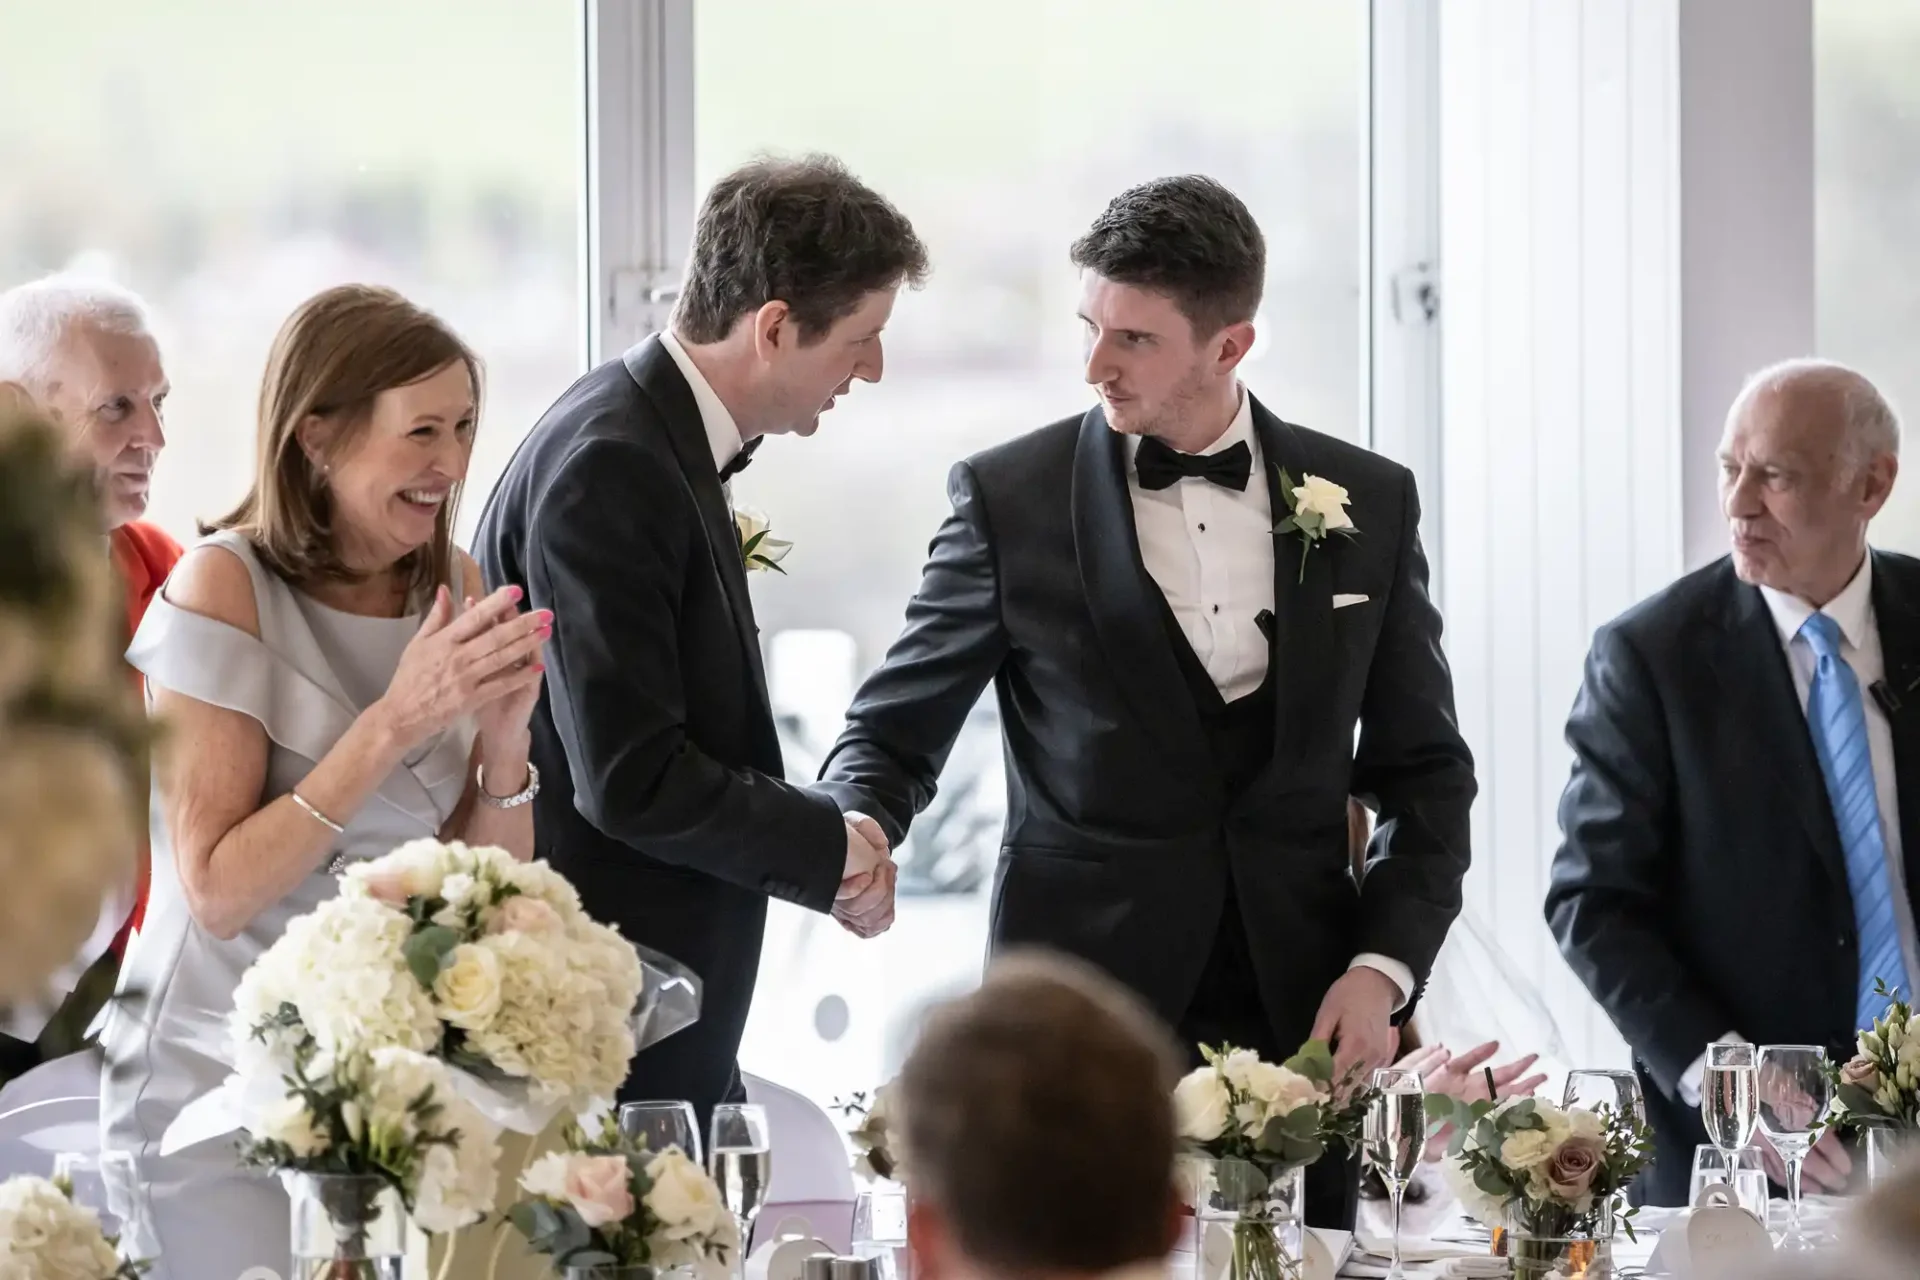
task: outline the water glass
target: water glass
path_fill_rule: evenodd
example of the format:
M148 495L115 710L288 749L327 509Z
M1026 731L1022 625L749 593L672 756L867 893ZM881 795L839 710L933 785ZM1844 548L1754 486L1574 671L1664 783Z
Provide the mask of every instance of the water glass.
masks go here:
M628 1103L619 1107L618 1122L622 1134L645 1143L648 1152L657 1154L675 1145L695 1163L704 1163L693 1105L689 1102L660 1100Z
M1915 1153L1920 1151L1920 1135L1913 1131L1875 1125L1866 1131L1865 1142L1869 1188L1876 1189L1895 1175L1915 1163Z
M883 1182L877 1185L861 1189L856 1198L851 1241L853 1256L874 1260L879 1280L909 1280L907 1208L905 1189L899 1183Z
M1712 1185L1729 1184L1735 1203L1750 1212L1764 1225L1768 1220L1768 1181L1763 1160L1759 1151L1748 1148L1730 1153L1716 1146L1703 1144L1696 1148L1691 1175L1688 1203L1696 1206L1704 1189Z
M1756 1056L1759 1124L1786 1164L1789 1207L1789 1227L1778 1246L1784 1252L1810 1251L1815 1245L1803 1229L1801 1219L1801 1179L1804 1160L1816 1138L1830 1101L1831 1091L1824 1048L1805 1045L1762 1045Z
M138 1179L133 1154L120 1151L101 1151L93 1153L57 1153L52 1176L71 1185L73 1203L94 1210L106 1235L117 1239L117 1251L122 1260L156 1260L161 1250L148 1213L146 1194Z

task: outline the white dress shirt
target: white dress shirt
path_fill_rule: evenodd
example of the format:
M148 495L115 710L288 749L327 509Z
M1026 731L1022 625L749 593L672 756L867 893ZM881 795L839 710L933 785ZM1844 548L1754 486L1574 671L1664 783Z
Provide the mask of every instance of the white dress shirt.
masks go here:
M1916 930L1905 881L1898 803L1898 788L1890 723L1885 711L1870 689L1885 676L1884 654L1872 603L1872 562L1870 553L1847 586L1820 610L1835 620L1841 632L1840 656L1853 671L1860 688L1868 731L1870 757L1894 911L1907 973L1907 990L1920 989L1916 979ZM1801 711L1805 715L1817 659L1810 642L1799 632L1815 610L1807 601L1763 585L1760 589L1787 657ZM1681 1084L1682 1100L1696 1106L1705 1057L1704 1051ZM1729 1033L1727 1041L1740 1041L1738 1033Z
M658 335L661 343L688 382L700 413L717 471L722 470L744 447L742 436L732 415L680 342L670 331L663 330Z
M1141 488L1133 462L1140 438L1128 438L1128 482L1143 565L1165 598L1185 638L1225 700L1234 701L1256 691L1267 677L1272 645L1255 620L1258 614L1275 608L1275 572L1272 505L1260 445L1253 428L1250 398L1242 387L1238 411L1225 432L1199 455L1212 455L1244 442L1252 454L1251 476L1244 492L1237 492L1202 477L1182 477L1166 489L1151 491ZM1415 983L1406 964L1377 953L1357 955L1349 967L1370 967L1386 975L1399 991L1401 1007L1411 997Z

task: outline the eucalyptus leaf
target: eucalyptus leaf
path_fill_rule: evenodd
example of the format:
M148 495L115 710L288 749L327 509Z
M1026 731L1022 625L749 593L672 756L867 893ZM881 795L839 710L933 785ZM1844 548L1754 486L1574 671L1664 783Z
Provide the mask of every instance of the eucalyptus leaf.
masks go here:
M448 956L458 946L459 936L454 930L434 924L409 936L403 947L403 953L410 970L423 987L431 989Z
M1226 1157L1216 1163L1216 1186L1220 1195L1225 1202L1236 1206L1249 1204L1265 1196L1269 1186L1269 1180L1259 1167L1248 1161Z
M1329 1045L1324 1040L1310 1040L1298 1052L1282 1064L1284 1068L1322 1085L1329 1085L1334 1081L1335 1062Z

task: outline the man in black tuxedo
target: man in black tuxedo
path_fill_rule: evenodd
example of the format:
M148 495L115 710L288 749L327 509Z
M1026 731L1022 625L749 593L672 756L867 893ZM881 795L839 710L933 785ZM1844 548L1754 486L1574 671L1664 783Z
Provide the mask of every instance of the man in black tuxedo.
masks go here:
M1102 405L960 462L948 480L953 512L940 528L900 638L859 692L821 776L846 809L872 813L896 843L927 802L963 720L988 681L998 693L1010 760L1009 819L992 902L991 945L1045 944L1091 959L1139 992L1190 1044L1232 1042L1278 1062L1313 1034L1332 1037L1346 1066L1376 1066L1392 1051L1391 1016L1409 1006L1460 906L1475 781L1459 731L1417 529L1419 511L1412 474L1377 454L1279 420L1240 386L1235 370L1250 348L1264 280L1264 241L1243 203L1208 178L1156 180L1118 196L1072 252L1082 271L1088 378ZM1308 1178L1315 1222L1352 1223L1352 1168L1334 1161ZM1382 817L1363 882L1356 884L1347 855L1347 796L1361 795ZM1299 493L1338 532L1308 546L1300 533L1276 531Z
M881 334L901 284L921 281L927 254L904 216L829 158L755 163L719 181L702 204L673 330L652 337L577 381L534 427L501 478L484 511L474 551L491 585L515 583L555 616L545 693L532 720L533 758L547 780L536 802L537 850L577 886L590 913L689 965L705 982L702 1020L637 1057L621 1098L691 1099L702 1116L739 1092L735 1057L753 993L769 896L832 912L865 937L891 923L894 872L880 828L785 780L727 479L770 433L813 434L821 414L857 380L877 382L882 374Z
M1876 976L1909 989L1914 959L1912 889L1920 868L1920 648L1920 561L1867 548L1868 522L1887 500L1897 471L1898 422L1866 378L1827 362L1793 361L1756 375L1732 405L1721 446L1721 497L1733 554L1686 576L1597 631L1566 733L1576 758L1559 810L1564 840L1555 858L1545 912L1566 958L1632 1047L1656 1138L1655 1160L1635 1194L1655 1205L1685 1204L1694 1149L1708 1140L1697 1111L1706 1046L1717 1039L1820 1045L1845 1060L1861 1018L1885 1005L1871 990ZM1812 1187L1837 1189L1849 1176L1849 1157L1829 1136L1810 1154L1805 1171Z

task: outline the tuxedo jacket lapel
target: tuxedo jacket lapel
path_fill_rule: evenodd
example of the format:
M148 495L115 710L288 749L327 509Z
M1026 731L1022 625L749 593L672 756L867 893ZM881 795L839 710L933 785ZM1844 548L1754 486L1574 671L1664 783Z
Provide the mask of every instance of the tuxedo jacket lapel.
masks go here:
M1125 437L1110 428L1097 407L1084 416L1074 454L1071 501L1076 560L1095 634L1126 702L1140 722L1165 747L1172 773L1213 789L1219 783L1204 730L1162 618L1164 598L1143 564L1127 477Z
M1758 588L1736 581L1726 627L1719 638L1717 659L1709 663L1723 682L1722 714L1746 720L1744 731L1732 736L1761 746L1748 757L1762 760L1780 794L1787 798L1845 904L1851 901L1849 882L1836 824L1810 734L1775 623Z
M1270 661L1275 688L1275 752L1270 770L1283 773L1302 751L1314 749L1313 727L1318 705L1332 691L1339 660L1332 611L1333 579L1331 561L1341 540L1331 538L1316 544L1302 559L1302 538L1292 533L1274 536L1275 622ZM1279 473L1284 468L1296 483L1314 466L1307 443L1301 435L1254 400L1252 410L1275 525L1280 524L1288 510Z
M656 336L628 350L622 358L630 374L642 390L654 401L667 428L669 443L694 496L710 552L762 703L769 704L766 678L735 524L716 468L700 411L685 377Z
M1920 899L1920 583L1909 582L1899 571L1895 560L1876 554L1872 581L1874 613L1884 655L1886 708L1894 748L1896 783L1902 850L1909 899Z

